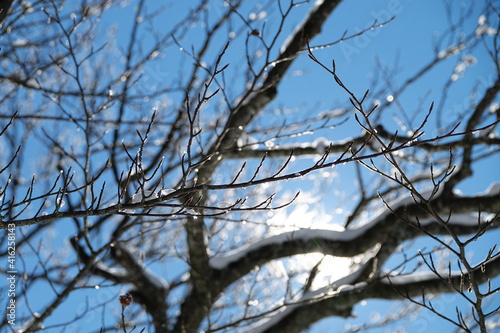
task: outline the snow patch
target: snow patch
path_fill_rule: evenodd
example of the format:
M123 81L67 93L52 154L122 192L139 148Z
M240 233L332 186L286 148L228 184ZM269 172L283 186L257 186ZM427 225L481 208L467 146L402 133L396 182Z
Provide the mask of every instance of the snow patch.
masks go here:
M312 145L315 147L317 153L322 154L324 154L326 150L327 147L329 147L330 143L326 138L322 137L320 137L314 141Z
M292 304L287 306L284 311L274 316L266 322L257 325L244 332L247 333L261 333L274 326L278 323L291 312L298 307L303 306L308 301L329 295L333 290L338 289L333 293L338 293L340 288L342 288L344 293L349 290L355 290L366 286L362 283L352 285L359 277L364 268L364 263L358 270L346 276L323 288L317 290L305 292L303 295L296 300L297 304Z
M140 264L141 268L141 273L140 273L148 282L148 284L159 290L168 290L169 288L169 284L163 279L157 275L153 272L141 262L137 262ZM119 250L128 253L127 256L131 258L137 258L141 256L137 254L138 253L132 254L132 252L125 248L121 246L120 246Z
M33 327L31 327L34 323L36 319L40 318L41 315L37 312L34 312L32 317L25 322L19 329L15 330L16 333L21 333L34 331L39 330L41 330L45 328L43 322L39 323Z
M265 246L274 244L278 245L288 241L295 240L309 241L318 238L334 241L344 240L349 241L354 239L366 231L372 224L368 224L360 228L352 230L339 231L319 229L302 229L284 233L269 237L235 251L235 252L220 256L217 256L210 259L210 265L212 268L222 270L229 266L231 263L236 262L248 255L248 253L255 251Z
M497 195L500 194L500 182L496 182L498 183L492 183L487 189L484 194L487 196Z
M271 236L226 254L218 256L212 257L209 262L210 266L215 269L222 270L226 268L233 263L238 261L245 257L251 252L256 251L263 247L274 244L278 245L288 241L296 240L309 241L313 240L317 238L332 241L351 241L358 238L372 228L391 213L388 209L384 209L376 216L370 219L370 221L355 229L342 230L342 231L327 229L300 229ZM406 205L414 203L413 197L409 196L403 197L398 200L389 203L389 207L394 210ZM432 195L432 191L422 192L423 198L428 198ZM439 195L439 191L435 194Z
M382 283L394 285L402 285L409 284L431 280L436 279L437 275L433 272L419 272L410 274L406 275L387 276L382 279ZM446 271L438 273L443 277L448 278L450 272ZM461 272L452 272L452 277L456 276L460 276Z
M251 150L255 150L259 149L259 141L253 137L244 132L243 132L237 141L237 146L240 148L246 148Z
M311 8L309 12L305 17L305 18L302 22L298 24L294 30L288 37L284 42L280 50L280 54L283 54L288 47L291 42L301 30L306 22L307 22L310 16L317 8L323 4L324 0L317 0Z
M452 214L448 221L448 225L469 226L476 226L480 223L491 221L495 216L495 214L481 214L480 217L478 213L464 213L462 214ZM420 221L420 225L427 225L436 221L433 217L428 219L424 219ZM448 219L448 217L445 218Z

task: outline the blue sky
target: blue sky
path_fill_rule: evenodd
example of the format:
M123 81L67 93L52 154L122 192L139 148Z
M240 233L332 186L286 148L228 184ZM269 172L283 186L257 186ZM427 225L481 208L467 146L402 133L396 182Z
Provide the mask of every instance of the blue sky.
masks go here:
M329 65L334 58L337 68L337 73L353 92L362 95L367 88L378 92L386 84L381 76L381 66L391 71L389 82L396 86L417 72L435 57L434 48L436 37L445 32L448 27L444 5L439 1L384 0L368 1L354 0L342 2L324 27L322 35L311 42L312 46L337 40L347 29L347 36L369 27L376 19L378 23L395 16L386 26L372 30L357 39L348 40L331 47L314 51L318 59ZM273 110L288 109L287 117L299 119L309 112L320 112L349 107L348 95L338 87L331 76L304 54L294 62L286 80L278 87L278 97L257 120L257 125L282 118L282 113L273 113ZM98 330L104 317L107 325L113 325L120 310L117 302L105 303L120 293L127 291L92 278L90 282L99 288L86 287L73 293L45 324L49 325L69 321L87 306L106 305L91 312L66 331L84 332ZM411 86L399 99L416 126L426 113L416 111L427 109L433 101L440 101L441 88L452 74L460 58L450 57ZM492 81L494 70L491 60L482 47L476 47L471 54L476 61L451 88L448 103L444 105L443 118L453 120L457 113L466 110L470 103L469 93L475 86L480 88ZM193 62L178 46L173 46L144 68L142 89L156 89L160 86L172 84L180 71L189 69ZM357 190L354 184L354 169L340 166L337 172L342 176L330 181L332 185L327 191L334 199L325 199L319 203L327 213L342 207L337 215L331 214L325 223L335 224L343 218L353 204L352 196ZM312 326L310 332L343 332L350 325L356 325L394 310L393 302L369 300L355 307L356 319L326 319ZM130 30L129 22L134 18L135 1L122 8L113 8L100 22L104 33L95 39L99 42L115 37L114 43L124 50ZM475 177L460 184L459 189L467 194L485 191L489 184L500 179L491 166L500 164L500 157L496 155L477 164ZM360 131L351 114L346 122L334 129L322 129L298 138L283 139L283 143L308 143L322 137L332 141L359 135ZM226 73L235 91L228 91L235 96L244 89L245 82L237 77L240 62L244 60L242 38L232 41L222 62L230 64ZM404 321L405 332L438 332L452 330L450 325L424 310L417 319ZM166 31L196 2L190 1L176 1L155 17L154 26ZM57 221L58 227L52 230L51 238L58 255L73 256L66 235L74 233L73 226L65 221ZM147 117L155 105L176 105L183 97L183 93L174 93L144 102L142 112ZM395 106L391 105L384 112L383 123L390 131L398 128L397 122L406 115ZM192 45L196 48L203 39L203 25L193 26L181 44L187 51ZM29 298L34 312L51 298L33 287ZM277 25L270 12L266 18L254 22L252 28L271 32ZM162 265L151 265L151 269L160 274L166 274L172 278L183 272L186 266L179 262L165 273ZM291 182L279 187L283 192L301 190L314 190L312 182ZM464 31L473 32L483 7L478 3L464 25ZM300 22L308 5L304 5L293 12L284 30L289 31ZM458 303L458 298L445 296L435 302L447 308ZM214 60L228 38L221 34L220 43L208 52ZM386 101L392 88L388 88L383 95L369 95L368 102ZM437 134L434 126L437 119L431 116L424 139ZM140 32L145 52L149 49L152 41L145 30ZM458 2L452 6L454 16L465 8ZM433 244L425 241L409 247L408 251ZM29 270L35 266L36 260L32 257L25 262ZM250 49L258 51L259 46L257 40L250 40ZM337 188L348 189L342 198L336 195ZM263 9L250 1L257 16ZM310 164L310 159L297 163L296 168ZM214 6L212 21L217 17L218 2ZM479 245L475 251L482 254L487 249ZM59 332L58 327L46 332ZM370 332L385 332L373 328ZM243 7L241 11L247 13L247 8ZM492 236L491 245L497 233ZM451 36L455 40L461 36Z

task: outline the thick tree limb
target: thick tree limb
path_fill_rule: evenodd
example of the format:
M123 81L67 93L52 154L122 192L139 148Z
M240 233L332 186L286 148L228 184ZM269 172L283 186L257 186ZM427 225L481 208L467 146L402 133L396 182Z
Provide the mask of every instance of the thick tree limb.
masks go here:
M297 333L306 329L313 323L329 316L335 316L348 317L353 306L363 300L368 299L403 300L410 298L421 298L423 292L428 295L435 295L445 293L454 292L461 289L464 277L456 274L449 278L446 272L443 278L436 276L430 276L426 278L418 279L412 282L403 282L388 278L383 278L377 281L371 282L365 285L355 286L348 291L343 292L341 288L330 296L326 296L318 301L310 303L306 302L300 304L294 305L294 309L285 316L281 316L279 321L275 321L273 326L264 331L265 333L277 332L284 332ZM479 267L475 269L475 276L480 283L485 283L490 279L500 274L500 256L494 260L490 260L483 268Z
M136 256L132 254L129 250L116 243L111 252L115 261L124 267L127 272L127 279L136 287L129 292L134 297L135 301L145 306L147 311L152 317L155 328L155 332L160 333L164 333L168 332L167 308L166 298L168 293L168 287L165 282L151 272L142 264L138 262Z
M446 195L450 195L454 187L462 180L472 175L472 169L471 165L473 161L473 147L470 143L474 140L474 134L473 130L478 126L483 116L489 105L493 102L500 90L500 79L497 79L492 86L488 88L469 118L466 125L466 130L471 132L466 134L463 140L466 144L463 149L461 164L458 169L446 182L444 192Z
M228 259L228 265L220 270L217 275L221 280L221 287L227 286L249 273L254 267L262 265L273 260L300 254L316 252L341 257L352 257L364 253L378 244L390 242L398 244L425 234L415 231L420 228L416 223L417 219L422 221L433 217L417 203L394 209L394 214L388 213L376 223L371 224L361 232L354 230L339 232L336 236L328 238L328 231L319 230L313 233L309 230L302 230L289 233L289 239L280 234L280 242L264 241L262 246L254 245L253 250L247 252L245 256L237 258L234 262ZM485 214L489 212L496 213L500 211L500 195L496 194L488 196L464 197L455 198L452 202L447 199L437 199L431 203L444 217L448 216L450 209L456 214L475 212L480 211ZM459 235L476 234L479 230L479 226L474 224L468 225L454 225L451 220L448 229ZM424 228L428 232L435 235L444 235L448 232L437 222L425 224ZM410 219L415 224L410 225L400 219ZM315 237L305 238L300 236L302 231L304 235L311 234ZM500 224L495 222L490 228L499 228Z
M275 66L271 69L260 90L253 93L248 101L239 108L232 111L226 124L223 132L209 150L207 156L213 156L235 148L237 141L253 118L265 108L275 97L277 93L276 87L298 53L305 48L307 39L316 36L321 30L322 26L333 10L340 2L340 0L326 0L317 4L306 19L301 29L297 30L278 58ZM211 282L211 272L208 262L208 256L206 252L204 221L200 218L196 220L189 219L186 226L187 238L193 282L193 289L187 297L181 309L181 314L174 330L176 332L195 332L201 321L206 315L210 308L208 303L214 301L213 294L222 290L214 287L208 288ZM222 160L222 155L221 158L206 159L203 165L199 167L197 174L198 183L206 183L211 179L212 175ZM195 308L199 309L196 314L192 314L193 308L190 304L197 304L202 297L202 303ZM207 193L200 193L193 201L205 200Z
M293 151L293 156L316 156L324 154L326 147L330 147L330 154L343 153L352 146L359 145L366 141L366 136L361 136L348 141L336 142L331 142L330 146L317 145L313 143L309 144L302 144L285 146L273 149L247 149L243 148L225 153L225 157L233 159L252 158L261 158L265 153L269 158L284 157L289 157ZM471 141L466 141L459 139L450 142L440 143L433 143L429 142L421 143L416 142L410 145L427 152L448 152L451 144L454 148L462 148L468 146L476 147L481 145L488 146L500 146L500 138L489 137L485 136L474 137ZM388 132L383 126L377 126L377 135L382 138L393 141L396 143L405 143L411 141L411 138L404 136L396 136L392 133Z

